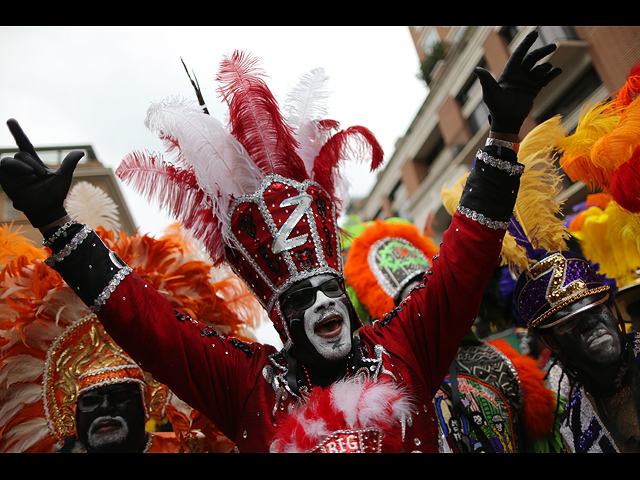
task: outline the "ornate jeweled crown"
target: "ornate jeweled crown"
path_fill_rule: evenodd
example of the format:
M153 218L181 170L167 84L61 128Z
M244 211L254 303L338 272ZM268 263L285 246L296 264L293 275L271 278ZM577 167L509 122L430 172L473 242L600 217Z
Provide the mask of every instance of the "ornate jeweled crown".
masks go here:
M261 188L252 195L241 197L234 201L230 209L230 244L226 251L226 258L233 270L244 279L250 289L266 310L270 312L279 296L294 283L312 276L327 273L342 276L340 245L337 232L335 207L330 198L318 184L310 180L299 182L276 175L268 175ZM273 318L277 331L287 329L279 317Z

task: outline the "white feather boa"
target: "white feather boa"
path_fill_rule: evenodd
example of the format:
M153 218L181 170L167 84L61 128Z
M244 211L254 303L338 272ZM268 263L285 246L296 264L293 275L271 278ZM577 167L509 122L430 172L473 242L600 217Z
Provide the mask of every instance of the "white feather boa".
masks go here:
M404 438L404 428L412 413L412 401L406 393L390 382L356 381L352 379L347 379L336 382L326 389L314 388L306 403L293 409L283 425L279 427L278 436L271 445L271 451L283 453L324 452L369 452L398 451Z

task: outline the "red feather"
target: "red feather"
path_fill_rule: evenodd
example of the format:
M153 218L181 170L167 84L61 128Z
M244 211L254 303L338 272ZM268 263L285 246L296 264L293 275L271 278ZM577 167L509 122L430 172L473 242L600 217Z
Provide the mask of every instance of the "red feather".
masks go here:
M617 169L614 175L611 187L612 196L619 205L630 212L635 213L640 213L640 147L636 147L631 158Z
M315 160L311 178L317 182L333 197L334 193L334 173L340 166L341 160L354 160L361 161L367 158L371 158L371 171L376 170L383 162L383 152L382 148L370 130L361 126L352 126L333 135L325 144Z
M524 391L523 395L525 400L521 417L525 431L527 441L532 442L543 437L552 431L554 419L554 413L556 406L555 394L545 386L544 373L538 367L535 358L520 354L504 339L499 339L489 342L509 358L516 369Z
M615 107L619 108L623 108L629 105L640 93L640 63L633 66L628 75L625 84L616 94L614 102Z
M224 247L222 239L222 225L218 219L213 216L210 200L198 186L194 172L189 169L182 169L164 162L159 155L137 152L133 152L125 157L116 170L116 175L124 182L128 184L149 201L155 202L161 208L166 210L207 247L214 265L219 265L224 259Z
M220 91L229 106L231 133L245 148L256 165L266 174L276 173L301 182L307 178L303 163L296 152L298 142L294 139L291 129L285 121L280 111L277 101L263 80L264 73L256 67L257 59L237 51L223 60L217 79L221 83Z

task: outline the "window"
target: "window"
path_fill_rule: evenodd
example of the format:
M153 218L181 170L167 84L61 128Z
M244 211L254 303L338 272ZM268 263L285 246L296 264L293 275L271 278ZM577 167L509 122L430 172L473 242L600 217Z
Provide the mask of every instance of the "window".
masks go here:
M434 45L441 41L441 40L437 31L434 27L428 27L428 29L425 33L422 39L421 43L421 47L424 54L429 55Z
M488 121L489 111L485 104L482 100L473 111L472 111L467 120L472 133L472 135L479 131Z

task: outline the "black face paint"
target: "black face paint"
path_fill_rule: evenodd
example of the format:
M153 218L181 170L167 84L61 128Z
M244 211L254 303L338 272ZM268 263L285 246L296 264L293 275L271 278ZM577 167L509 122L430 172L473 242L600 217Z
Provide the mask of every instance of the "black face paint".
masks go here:
M584 370L606 368L619 362L624 349L624 339L616 319L608 306L601 304L577 314L571 318L550 328L550 334L561 350L562 356L566 357L579 368Z
M141 452L146 442L145 427L145 414L139 385L134 383L109 384L84 393L77 402L76 419L78 439L92 452L99 453ZM112 436L115 440L104 440L115 430L121 430L123 437L121 438L114 434ZM99 445L93 446L91 436L101 437Z

